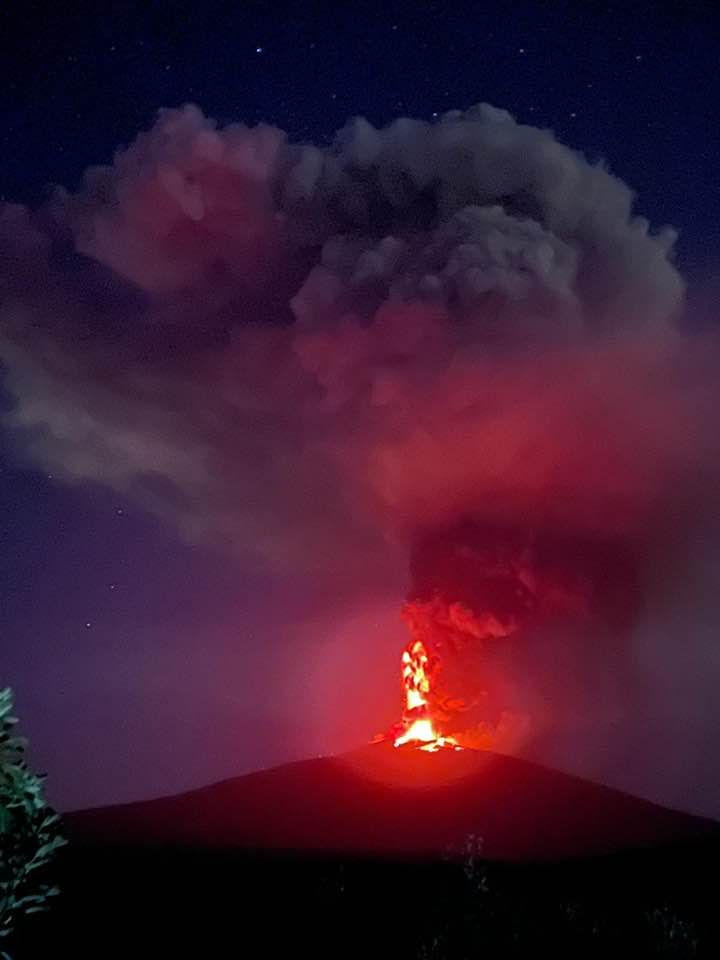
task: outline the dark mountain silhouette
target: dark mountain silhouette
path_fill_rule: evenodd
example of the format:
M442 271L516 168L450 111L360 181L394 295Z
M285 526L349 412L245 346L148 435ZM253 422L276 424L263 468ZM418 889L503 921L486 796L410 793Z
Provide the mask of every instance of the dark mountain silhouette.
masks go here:
M718 825L517 759L475 751L425 753L381 743L341 756L312 759L250 774L173 797L72 813L63 818L70 843L60 854L56 879L63 891L50 913L31 918L11 952L17 960L65 956L80 960L138 957L210 958L240 955L329 958L392 956L396 960L432 958L567 956L604 959L617 952L634 956L718 956L716 888L706 878L714 874L720 847Z
M441 856L463 848L467 836L482 837L484 855L496 859L564 858L720 835L720 825L514 758L478 751L421 752L413 748L396 749L386 741L343 756L311 759L245 775L184 794L161 799L78 812L65 818L71 836L79 841L124 844L157 844L189 847L295 851L392 856Z

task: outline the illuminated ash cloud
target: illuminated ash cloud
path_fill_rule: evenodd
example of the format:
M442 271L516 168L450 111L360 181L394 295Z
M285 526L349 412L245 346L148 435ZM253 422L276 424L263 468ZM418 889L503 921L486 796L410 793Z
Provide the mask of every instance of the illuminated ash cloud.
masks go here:
M550 345L584 351L589 338L619 330L664 330L681 303L683 285L669 258L673 231L649 232L646 220L631 215L632 193L622 182L557 142L549 132L518 124L505 112L483 104L466 111L450 111L435 125L402 117L382 130L355 118L325 147L292 143L274 126L216 128L195 106L160 111L156 125L105 166L88 169L78 194L58 189L51 204L38 212L6 204L0 217L2 340L6 386L16 402L8 421L19 429L26 454L71 480L93 480L139 496L147 506L178 521L188 536L227 539L280 565L342 549L347 557L379 548L375 537L411 527L432 501L453 514L461 501L491 487L548 485L557 451L536 449L562 430L572 456L592 457L578 433L607 411L582 385L591 373L572 353L537 358ZM663 360L652 346L650 359L598 360L620 376L664 379ZM625 408L628 386L606 402ZM580 392L576 411L566 391Z
M603 168L501 110L482 104L428 123L403 117L380 129L356 117L327 146L293 143L272 125L216 127L196 106L160 111L156 124L106 166L90 168L76 194L59 189L41 210L7 204L0 208L0 352L19 451L70 482L94 481L133 496L192 538L226 544L277 570L323 584L360 579L399 553L412 554L416 574L426 549L428 593L444 595L429 543L456 541L458 523L482 524L535 544L534 578L548 574L540 559L557 550L548 582L565 585L575 563L572 544L585 543L585 556L631 557L634 614L621 629L609 625L600 575L589 571L593 635L636 631L674 602L700 543L715 542L718 486L716 344L686 336L676 322L683 309L683 284L671 260L675 233L633 215L633 191ZM580 656L569 625L526 643L528 662L498 665L497 677L522 677L506 695L519 709L561 694L568 709L623 697L604 683L615 669L615 644L597 643ZM710 586L693 600L693 616L708 624L715 615ZM667 652L652 662L654 691L664 690ZM700 668L684 677L687 697L698 697ZM572 763L573 744L555 737L560 760ZM541 603L538 590L528 586L528 603ZM542 665L565 658L555 673ZM504 645L512 659L521 645Z
M629 544L597 536L557 534L553 529L529 526L521 521L512 526L466 521L436 530L415 540L411 561L412 586L402 614L410 632L409 648L419 640L429 657L428 713L439 733L452 735L463 745L515 752L550 730L554 732L577 718L580 697L592 705L594 712L608 692L608 672L619 686L626 663L627 637L636 620L641 602L636 559ZM602 669L595 668L593 650L601 651Z

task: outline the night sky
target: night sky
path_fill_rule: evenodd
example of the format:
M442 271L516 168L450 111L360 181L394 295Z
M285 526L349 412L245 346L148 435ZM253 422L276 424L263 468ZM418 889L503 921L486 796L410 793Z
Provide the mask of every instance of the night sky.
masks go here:
M560 141L599 159L638 193L637 209L655 225L671 224L679 230L676 263L687 281L694 316L711 318L718 285L712 274L720 251L720 185L717 116L720 88L718 20L695 4L554 4L402 3L277 3L68 4L58 13L39 3L9 3L0 12L1 199L37 205L53 183L75 189L86 166L111 160L113 151L153 124L157 109L193 102L217 122L274 123L293 139L325 143L350 116L361 114L378 126L403 115L425 119L482 101L507 109L521 122L551 128ZM0 437L0 683L12 685L34 765L49 773L48 794L62 808L160 795L284 760L352 747L389 724L397 695L397 659L405 638L396 611L406 572L399 568L396 583L384 582L360 605L312 595L288 578L265 576L219 547L186 544L173 529L116 494L93 484L68 486L49 473L19 466L9 436ZM353 658L351 637L363 637L363 656Z

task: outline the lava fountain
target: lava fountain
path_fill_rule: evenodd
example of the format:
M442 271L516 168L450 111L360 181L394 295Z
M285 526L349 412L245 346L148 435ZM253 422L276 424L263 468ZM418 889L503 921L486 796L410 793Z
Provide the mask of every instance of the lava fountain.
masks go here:
M402 679L405 698L405 706L399 732L394 738L394 747L410 744L421 750L435 752L444 749L462 749L453 738L439 735L434 726L429 707L429 698L435 663L431 659L422 641L413 637L402 654Z
M545 529L527 530L494 524L467 521L417 540L411 563L412 585L401 615L411 635L401 658L403 705L402 719L377 739L430 752L469 749L516 753L563 724L565 713L587 698L587 691L599 683L591 653L602 646L607 661L634 619L637 595L632 557L613 541L570 536Z

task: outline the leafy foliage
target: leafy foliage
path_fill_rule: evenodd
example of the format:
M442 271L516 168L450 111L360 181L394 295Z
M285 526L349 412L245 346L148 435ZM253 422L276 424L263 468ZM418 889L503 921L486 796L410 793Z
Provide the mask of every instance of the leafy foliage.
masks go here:
M13 714L13 698L11 689L0 690L0 938L7 938L23 917L46 909L51 899L60 891L45 881L44 873L56 850L66 843L60 832L58 815L49 808L44 796L42 777L30 772L24 757L26 741L13 732L17 721Z
M617 955L682 958L686 960L705 955L719 956L717 949L709 951L709 943L717 944L717 928L705 920L688 914L688 902L676 895L666 902L659 898L658 887L650 888L646 872L637 888L638 896L631 885L617 891L618 875L623 863L616 858L588 860L585 871L561 862L533 866L484 860L482 838L470 834L462 845L449 848L447 862L458 867L463 881L451 884L449 873L443 886L452 892L441 904L436 891L432 902L439 906L433 915L427 904L422 916L415 917L418 935L417 956L420 960L448 960L478 956L523 957L545 954L579 957L587 960ZM672 850L646 851L658 873L667 875L668 868L662 861ZM633 857L643 856L638 850L623 861L631 867ZM576 878L563 881L562 874ZM422 919L430 921L421 929Z
M693 923L680 916L668 905L665 904L648 912L646 918L650 928L654 955L670 957L694 957L698 954L699 942Z

